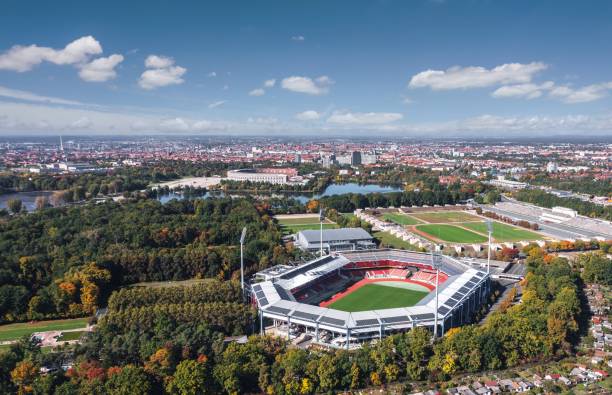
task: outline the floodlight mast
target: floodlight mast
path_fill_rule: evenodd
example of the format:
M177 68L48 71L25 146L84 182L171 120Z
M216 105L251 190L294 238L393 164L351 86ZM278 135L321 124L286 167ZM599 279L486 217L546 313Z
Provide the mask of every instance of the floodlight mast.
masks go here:
M240 241L240 259L241 279L241 289L244 296L244 269L243 248L246 235L247 229L248 228L244 227L241 234Z
M437 251L437 245L434 244L434 251L432 251L432 265L436 270L435 294L435 301L434 324L434 339L437 338L438 330L438 294L439 276L439 272L441 256Z

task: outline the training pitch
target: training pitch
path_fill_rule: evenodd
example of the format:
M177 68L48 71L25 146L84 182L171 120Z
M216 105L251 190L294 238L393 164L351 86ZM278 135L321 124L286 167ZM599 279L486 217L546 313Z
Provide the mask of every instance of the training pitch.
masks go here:
M428 224L416 226L416 229L433 238L443 241L455 243L482 243L487 241L487 237L457 226L446 224Z
M398 213L386 213L382 215L384 219L400 225L415 225L421 223L423 222L419 221L413 217L406 215Z
M364 285L326 307L348 312L353 312L384 309L413 306L430 292L426 290L422 291L405 287L403 282L391 282L369 283Z
M434 212L430 212L412 213L410 215L425 222L434 223L451 223L460 222L477 221L481 221L482 219L478 217L468 213L461 211L438 211Z

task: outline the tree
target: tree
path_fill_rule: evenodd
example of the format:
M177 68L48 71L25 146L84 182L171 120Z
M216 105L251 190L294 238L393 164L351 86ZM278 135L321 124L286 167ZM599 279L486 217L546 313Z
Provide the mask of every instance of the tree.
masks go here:
M20 213L23 207L22 201L19 199L9 199L7 202L7 206L10 211L15 214Z
M47 198L43 196L38 196L35 200L35 205L37 210L41 210L49 206L49 202Z
M148 376L142 368L132 365L126 365L117 372L111 375L106 382L105 387L109 395L145 395L153 393L151 381Z
M194 395L211 393L212 389L208 379L205 364L192 360L184 360L178 364L174 376L167 386L167 391L172 394L189 395Z
M17 364L15 368L11 372L11 378L13 382L18 389L18 394L25 394L30 393L32 388L32 384L38 375L38 369L36 365L30 360L23 360Z

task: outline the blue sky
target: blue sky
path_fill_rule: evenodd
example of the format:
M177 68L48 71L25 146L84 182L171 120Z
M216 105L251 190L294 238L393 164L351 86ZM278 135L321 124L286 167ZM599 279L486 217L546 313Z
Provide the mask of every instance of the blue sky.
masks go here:
M346 133L433 136L572 134L612 135L612 3L605 1L441 1L232 1L212 2L132 1L87 3L82 1L35 2L7 0L0 15L0 134L140 133L255 134Z

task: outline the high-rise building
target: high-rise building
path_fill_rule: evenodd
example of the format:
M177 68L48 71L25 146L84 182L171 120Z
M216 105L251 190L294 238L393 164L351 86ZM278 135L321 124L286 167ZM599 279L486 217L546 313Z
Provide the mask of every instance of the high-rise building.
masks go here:
M351 157L351 165L354 166L360 166L362 163L362 159L361 152L357 151L353 151Z

